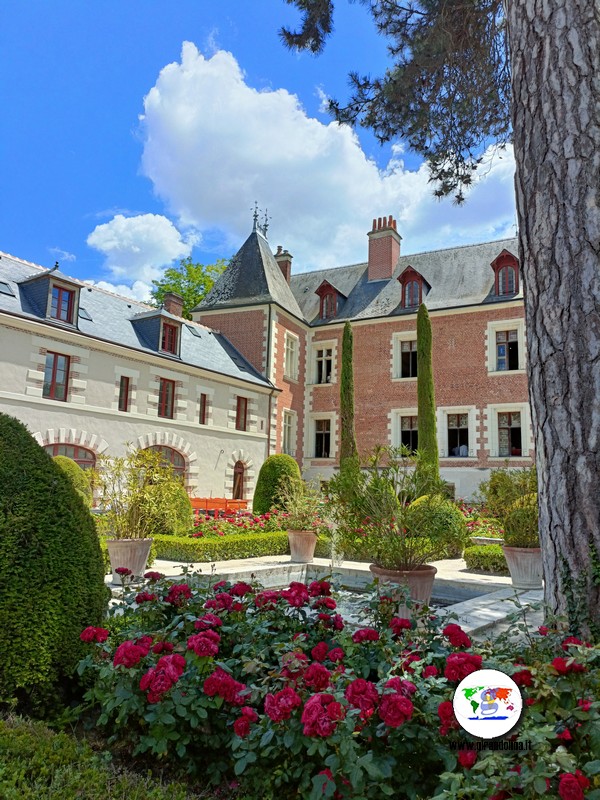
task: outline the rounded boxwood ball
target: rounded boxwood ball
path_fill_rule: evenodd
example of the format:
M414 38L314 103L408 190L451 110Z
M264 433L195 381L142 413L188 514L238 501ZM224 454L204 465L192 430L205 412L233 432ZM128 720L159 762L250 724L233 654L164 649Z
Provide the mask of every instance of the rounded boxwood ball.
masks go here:
M84 470L72 459L66 456L58 455L53 457L54 462L63 470L77 491L79 492L87 507L91 507L93 498L90 482Z
M18 420L0 412L0 706L16 700L18 709L39 714L52 713L60 699L77 680L73 677L77 664L90 648L79 640L80 632L89 625L100 625L107 602L102 556L94 522L82 499L65 474Z
M301 478L300 468L294 458L286 454L276 454L268 457L264 462L260 470L253 499L253 513L258 514L264 514L270 511L275 503L281 478L285 475Z

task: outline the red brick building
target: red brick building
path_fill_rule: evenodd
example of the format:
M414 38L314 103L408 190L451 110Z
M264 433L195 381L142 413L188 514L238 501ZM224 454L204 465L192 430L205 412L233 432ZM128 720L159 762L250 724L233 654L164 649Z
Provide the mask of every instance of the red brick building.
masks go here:
M224 333L249 362L282 391L271 399L270 452L286 452L296 457L306 477L329 477L339 462L339 381L342 331L346 320L351 320L354 336L355 404L357 444L362 453L380 444L417 446L416 341L416 312L421 301L428 307L433 329L433 359L441 472L445 478L454 482L459 496L470 496L492 468L506 463L523 467L532 463L532 441L525 366L524 312L515 238L404 256L394 218L375 219L368 237L368 257L365 263L291 275L292 256L280 247L274 255L258 223L215 287L195 311L193 318Z

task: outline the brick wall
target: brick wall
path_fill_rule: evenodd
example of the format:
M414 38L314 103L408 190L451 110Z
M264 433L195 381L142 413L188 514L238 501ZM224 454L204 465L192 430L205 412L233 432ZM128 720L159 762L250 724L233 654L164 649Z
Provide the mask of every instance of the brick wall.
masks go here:
M227 313L201 313L194 317L199 322L224 334L229 340L252 365L264 374L266 357L266 321L267 315L263 309L253 310L243 310Z
M277 400L276 452L282 452L283 442L283 410L288 409L296 413L296 425L295 456L302 467L304 431L304 411L305 385L307 381L307 332L305 328L282 315L278 315L275 324L277 346L275 350L275 360L273 378L275 385L282 390ZM284 372L285 352L285 338L286 330L298 337L298 380L293 380L285 376Z

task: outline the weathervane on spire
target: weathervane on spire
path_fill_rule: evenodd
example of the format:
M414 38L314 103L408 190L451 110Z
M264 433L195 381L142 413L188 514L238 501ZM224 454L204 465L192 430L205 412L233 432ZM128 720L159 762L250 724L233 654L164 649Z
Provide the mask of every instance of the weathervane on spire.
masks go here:
M267 237L267 233L269 225L269 221L271 218L268 214L268 209L265 209L264 220L262 226L263 233L265 237L266 239Z
M258 227L258 221L259 217L258 204L256 200L254 205L253 222L253 230L256 230Z
M257 201L255 201L253 213L253 230L259 232L266 238L269 225L269 221L271 218L268 214L268 210L265 210L263 220L261 224L259 221L259 216L260 212Z

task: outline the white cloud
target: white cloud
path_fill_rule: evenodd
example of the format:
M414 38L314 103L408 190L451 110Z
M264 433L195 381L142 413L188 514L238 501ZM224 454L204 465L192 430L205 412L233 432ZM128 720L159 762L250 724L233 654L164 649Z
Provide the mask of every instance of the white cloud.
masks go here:
M106 267L113 277L127 281L135 286L137 280L148 286L152 280L160 277L164 268L176 261L189 255L198 238L194 233L189 233L185 238L169 219L161 215L145 214L129 217L118 214L107 223L97 225L87 238L87 244L104 254Z
M76 255L57 247L51 247L47 250L60 261L72 262L76 261Z
M181 62L167 65L146 97L141 125L144 144L142 169L181 226L197 226L213 244L217 255L228 256L234 252L251 229L251 210L256 199L261 207L267 206L272 219L269 238L272 243L285 245L294 256L295 270L365 261L367 250L366 234L374 217L394 215L403 238L403 252L414 252L499 238L514 234L514 161L510 149L479 176L464 207L453 206L451 200L439 202L433 197L426 167L410 171L403 166L401 145L392 148L392 160L383 171L366 156L355 133L332 122L325 124L307 116L297 97L283 89L258 91L246 84L241 68L232 54L221 50L206 59L191 42L183 43Z

